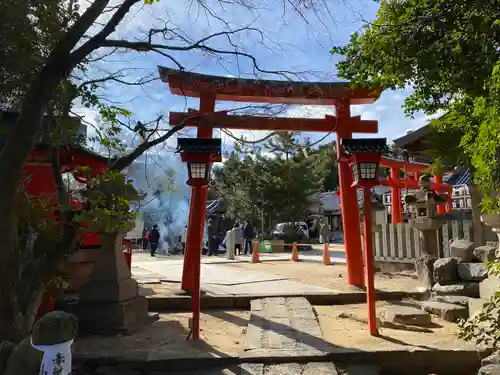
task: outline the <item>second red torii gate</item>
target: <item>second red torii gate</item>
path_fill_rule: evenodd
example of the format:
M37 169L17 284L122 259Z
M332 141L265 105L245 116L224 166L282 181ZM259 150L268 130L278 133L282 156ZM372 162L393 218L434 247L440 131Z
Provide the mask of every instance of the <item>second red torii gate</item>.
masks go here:
M191 110L187 113L171 112L169 123L173 126L190 126L197 127L197 137L202 138L211 138L213 128L219 128L272 131L336 132L338 146L341 138L352 138L353 133L377 134L379 122L362 120L359 116L351 117L350 104L372 104L380 94L380 90L374 91L362 88L352 89L347 82L320 83L241 79L205 75L158 67L162 81L168 83L171 92L176 95L201 98L199 111ZM364 286L363 259L361 244L360 227L356 190L352 186L352 175L349 165L344 162L339 163L339 179L343 221L348 283L357 286ZM226 100L236 102L244 102L290 104L328 105L336 107L336 115L318 119L277 118L254 116L231 116L223 112L215 112L215 100ZM182 290L191 291L191 279L200 275L192 275L192 263L200 261L201 249L197 249L190 237L195 237L194 232L204 229L193 227L191 218L198 215L206 216L207 187L198 203L191 200L190 205L186 251L184 264ZM344 151L339 145L338 158L343 161Z

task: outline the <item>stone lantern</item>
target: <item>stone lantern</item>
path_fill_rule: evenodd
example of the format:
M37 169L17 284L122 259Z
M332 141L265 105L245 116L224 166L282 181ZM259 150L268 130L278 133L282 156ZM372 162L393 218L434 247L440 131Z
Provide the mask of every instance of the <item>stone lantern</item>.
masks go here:
M363 188L363 207L364 221L363 225L364 241L364 250L368 314L368 324L370 334L374 336L378 335L378 330L376 320L376 316L374 274L373 234L372 233L373 226L372 213L372 188L380 184L379 177L379 171L380 161L383 154L389 151L385 138L372 138L370 139L342 139L341 144L344 150L345 154L349 156L349 164L351 168L353 177L353 183L351 188ZM346 232L350 228L344 228Z
M179 138L177 152L180 153L181 158L187 165L189 177L187 184L191 186L191 207L206 207L206 194L210 181L210 171L212 163L222 161L221 154L221 139L183 138ZM201 304L200 295L200 282L201 258L205 212L200 209L195 209L190 212L188 224L186 248L182 280L182 289L190 291L192 298L192 320L190 321L192 340L198 340L200 331L200 308Z
M94 213L85 221L89 223L89 229L98 233L102 246L99 252L99 256L86 283L81 287L77 304L70 304L66 307L78 318L81 333L88 334L111 334L127 332L131 332L158 318L148 313L148 303L145 297L140 296L137 281L132 278L130 270L125 261L123 254L123 239L127 232L134 227L133 214L128 212L129 208L122 201L121 197L126 201L137 201L143 197L128 183L124 183L124 179L116 174L108 177L96 179L97 183L89 186L84 195L88 204L94 205L97 210L103 204L113 207L107 211L111 213L105 218Z
M446 202L447 198L436 193L430 189L430 180L429 176L421 176L419 182L420 190L406 196L405 201L410 209L410 218L409 222L411 226L417 229L419 233L420 255L417 260L416 267L417 272L422 283L425 288L430 289L433 283L432 273L432 269L434 262L439 256L439 251L438 230L443 225L443 221L438 215L436 204Z

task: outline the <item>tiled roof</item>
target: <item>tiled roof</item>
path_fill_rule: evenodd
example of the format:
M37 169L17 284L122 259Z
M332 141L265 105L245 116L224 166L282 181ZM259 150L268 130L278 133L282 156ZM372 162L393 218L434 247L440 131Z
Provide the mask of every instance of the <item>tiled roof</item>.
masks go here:
M444 182L451 185L455 186L460 185L471 185L472 183L472 179L470 171L468 168L462 168L457 171L447 178L446 178Z
M341 203L339 198L336 192L325 192L323 193L318 193L314 198L319 200L324 211L327 212L337 212L341 210ZM384 187L375 187L373 193L372 198L372 202L377 203L381 203L382 201L381 195L385 192L386 188ZM356 190L357 195L358 207L363 208L363 191L361 188Z
M364 138L362 139L342 139L341 143L344 148L345 152L349 154L358 153L388 153L390 150L387 144L386 138Z

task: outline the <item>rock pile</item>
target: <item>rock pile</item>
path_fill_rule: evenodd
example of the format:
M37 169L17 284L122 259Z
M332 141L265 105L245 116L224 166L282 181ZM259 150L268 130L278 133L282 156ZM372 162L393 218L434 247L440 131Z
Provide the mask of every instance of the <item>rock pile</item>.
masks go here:
M481 365L482 366L479 370L478 375L499 375L500 373L500 352L497 352L482 360Z
M485 263L495 259L497 248L496 244L490 243L484 246L474 248L474 244L468 240L458 239L451 242L450 247L450 258L434 259L432 269L432 292L430 300L421 303L423 310L436 315L447 321L455 321L459 318L467 318L470 312L469 307L474 304L480 306L473 308L474 312L481 306L482 298L489 298L492 294L492 290L497 291L500 286L497 282L488 280L488 274Z

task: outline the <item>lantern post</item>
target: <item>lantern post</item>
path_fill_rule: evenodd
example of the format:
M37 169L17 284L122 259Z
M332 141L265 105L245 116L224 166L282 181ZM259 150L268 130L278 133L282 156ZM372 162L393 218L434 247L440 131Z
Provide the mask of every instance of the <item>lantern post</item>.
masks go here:
M201 208L203 201L203 189L209 185L211 168L213 162L218 162L222 161L221 154L221 139L183 138L179 138L177 152L180 153L182 161L186 162L188 170L188 179L187 183L192 189L192 200L191 205L198 208L191 213L193 216L189 222L187 234L187 243L193 244L192 249L196 251L192 258L192 288L191 292L192 304L192 317L190 324L192 339L199 340L200 324L201 293L200 288L201 258L204 227L204 219Z
M371 138L367 139L342 139L341 143L343 147L353 174L353 182L352 187L363 189L364 206L363 210L364 214L364 249L365 271L369 331L372 336L377 336L378 332L376 318L376 304L374 278L374 257L372 235L372 198L371 189L380 184L379 175L379 168L382 155L390 151L385 138Z

